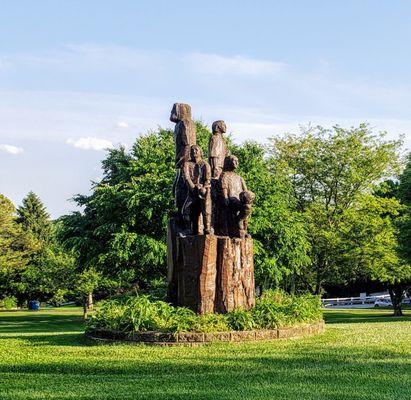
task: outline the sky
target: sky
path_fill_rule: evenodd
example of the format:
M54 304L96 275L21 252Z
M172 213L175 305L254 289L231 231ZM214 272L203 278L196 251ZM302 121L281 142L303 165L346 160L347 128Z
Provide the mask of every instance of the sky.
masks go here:
M101 162L107 149L122 144L129 148L139 135L160 126L167 128L173 125L168 119L173 102L191 103L194 117L209 125L215 120L224 119L234 140L240 142L251 139L265 143L268 138L288 132L298 133L302 127L312 125L352 127L366 121L376 131L387 131L390 139L405 135L405 149L411 149L411 2L398 0L291 1L247 0L204 1L62 0L56 1L4 0L0 10L0 191L18 205L30 190L39 194L53 218L74 210L76 205L70 200L76 193L89 194L90 182L101 178Z

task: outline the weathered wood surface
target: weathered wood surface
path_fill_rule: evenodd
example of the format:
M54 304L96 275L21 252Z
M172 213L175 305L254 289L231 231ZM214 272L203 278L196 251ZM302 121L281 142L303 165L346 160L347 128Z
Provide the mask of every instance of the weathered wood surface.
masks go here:
M201 314L214 312L216 276L217 244L217 237L213 235L197 235L193 236L178 237L179 248L178 249L179 253L178 258L179 262L178 299L178 305L184 306L188 307Z
M218 237L217 278L217 286L215 312L224 313L240 308L248 310L254 306L255 302L253 251L253 242L250 236L242 238Z
M179 231L175 218L171 218L168 223L167 232L167 262L168 270L167 279L168 283L167 296L167 301L176 305L178 301L178 267L179 263L177 259L178 251L177 252L178 246L177 239Z
M201 314L214 312L225 313L238 308L249 309L253 307L255 300L254 281L253 244L251 236L240 238L219 237L214 235L174 236L170 233L169 246L169 289L169 301L180 306L186 306Z

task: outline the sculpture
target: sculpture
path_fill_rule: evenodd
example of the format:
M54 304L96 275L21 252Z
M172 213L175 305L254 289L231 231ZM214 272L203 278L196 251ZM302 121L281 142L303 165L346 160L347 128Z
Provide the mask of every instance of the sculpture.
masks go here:
M175 164L177 172L173 188L178 213L169 220L167 237L168 286L168 300L177 305L188 307L199 313L219 312L224 313L238 308L249 309L253 307L255 302L253 253L253 240L247 233L248 220L254 199L254 194L248 190L244 179L236 173L238 158L229 154L223 135L227 131L224 121L215 121L212 125L213 134L209 141L209 156L210 164L202 158L201 148L196 143L195 123L191 120L191 109L188 104L175 103L171 113L170 120L176 123L174 135L176 150Z
M234 156L229 156L225 158L224 165L224 171L220 178L220 183L224 207L224 212L222 212L222 218L223 234L234 237L243 237L246 233L248 222L247 220L251 212L252 206L254 199L254 194L248 190L244 179L235 172L238 166L238 159Z
M212 135L209 140L208 153L209 151L209 160L211 168L212 174L212 178L218 179L223 171L225 157L229 155L228 149L223 135L226 131L226 125L224 121L219 120L212 123Z
M173 186L173 191L178 215L181 215L182 208L187 196L188 191L182 175L182 168L184 163L189 160L190 154L190 147L196 143L196 127L191 118L191 109L190 105L181 103L174 103L169 120L176 123L174 132L175 152L175 166L177 170L175 180Z
M211 234L211 172L210 165L202 159L202 153L201 148L197 145L192 145L190 152L190 160L184 163L183 170L183 177L188 189L187 197L182 210L183 218L192 235L196 235L200 233L199 219L200 213L203 218L204 234Z

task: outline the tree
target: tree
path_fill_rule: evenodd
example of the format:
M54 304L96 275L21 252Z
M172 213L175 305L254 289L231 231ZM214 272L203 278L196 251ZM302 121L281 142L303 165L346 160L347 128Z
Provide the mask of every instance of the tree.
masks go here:
M388 185L384 192L381 188L373 195L365 195L361 200L361 208L360 213L353 213L352 229L346 231L349 238L348 245L353 241L361 243L361 247L355 248L347 247L343 256L354 265L353 272L354 276L359 277L364 276L380 282L387 286L389 291L394 310L394 315L398 316L402 315L401 304L405 287L403 281L411 276L411 271L399 254L399 224L403 217L404 208L398 199L390 194L391 189ZM363 213L363 218L359 217Z
M87 319L88 315L88 311L93 309L93 293L100 283L101 279L101 275L95 269L91 268L82 271L77 277L76 282L76 290L79 294L82 300L83 308L83 318Z
M320 294L324 283L342 283L353 279L356 271L361 270L362 266L380 263L381 247L385 233L380 230L387 226L382 223L376 227L373 219L380 206L370 198L373 187L383 178L391 175L398 167L397 151L400 143L395 141L384 141L384 134L374 135L367 125L361 125L357 128L346 129L336 126L331 129L317 127L303 132L300 136L290 135L272 139L272 145L270 151L273 162L292 182L293 196L297 203L297 207L307 227L306 231L311 247L310 255L311 263L301 272L300 277L314 293ZM376 245L366 255L363 250L370 244ZM347 250L352 255L347 257Z
M29 231L38 241L48 242L52 241L52 225L49 214L47 212L45 207L38 196L34 192L30 191L26 197L22 200L22 205L18 207L17 212L18 217L17 221L22 226L24 230Z
M256 284L263 288L275 288L280 287L291 292L296 291L296 277L310 261L309 256L310 245L308 241L304 223L296 208L296 202L292 194L292 188L290 180L281 175L272 160L266 157L266 149L261 145L255 142L247 142L240 146L231 146L231 150L239 159L239 172L247 182L248 188L256 194L249 230L253 237L255 250L255 266Z
M405 291L410 291L411 285L411 153L409 153L407 159L406 167L400 176L398 189L395 193L404 206L403 212L401 216L398 220L399 235L398 239L399 243L399 255L402 262L400 267L396 272L395 277L390 288L390 293L396 315L402 315L401 305Z
M73 271L73 257L62 249L56 239L56 227L52 222L49 215L39 197L34 192L30 192L23 200L22 204L17 210L17 222L21 229L34 245L35 249L31 252L26 264L15 281L19 286L18 297L23 297L27 300L33 299L37 299L45 301L50 299L60 290L67 288Z
M0 194L0 298L7 296L14 296L20 287L18 277L25 268L29 259L31 253L35 248L34 244L17 223L16 221L15 208L11 201L4 196Z
M75 250L80 271L94 267L104 278L116 283L117 290L134 287L147 288L153 280L166 277L166 236L168 219L174 211L172 188L175 175L173 131L161 129L138 137L130 152L126 152L124 148L111 149L103 163L103 179L93 185L91 196L76 196L75 200L84 210L60 218L63 226L61 240L67 247ZM255 235L257 283L266 287L284 285L307 261L308 244L305 238L303 225L299 219L290 194L291 187L277 177L275 169L265 158L265 149L255 143L247 143L242 146L234 146L228 137L228 145L240 160L241 173L257 196L249 230ZM202 123L197 123L197 142L207 155L208 142L211 132Z
M83 213L78 212L62 217L61 222L64 228L60 238L65 245L76 252L80 272L90 268L94 268L117 283L117 287L124 287L131 285L145 286L152 279L160 275L165 276L166 245L166 229L167 215L173 211L173 201L171 190L174 177L173 156L173 137L171 131L160 130L156 133L149 133L138 138L129 154L122 148L110 150L106 159L102 161L103 171L103 179L93 185L93 193L89 196L75 196L76 202L85 209Z

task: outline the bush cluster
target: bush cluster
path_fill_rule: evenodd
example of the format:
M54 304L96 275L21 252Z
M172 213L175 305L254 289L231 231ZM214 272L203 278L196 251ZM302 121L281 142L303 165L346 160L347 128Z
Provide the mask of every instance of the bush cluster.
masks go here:
M17 301L16 297L12 296L8 297L6 297L2 299L0 299L0 308L3 308L7 310L11 310L15 308L17 308Z
M124 299L108 300L103 302L98 312L87 321L87 331L102 328L125 332L146 331L155 331L176 333L181 332L219 332L235 330L269 329L315 322L322 319L319 297L311 295L305 295L293 296L279 290L266 292L257 299L255 307L249 311L238 309L226 314L212 314L198 315L185 307L174 307L163 301L153 301L145 294Z

